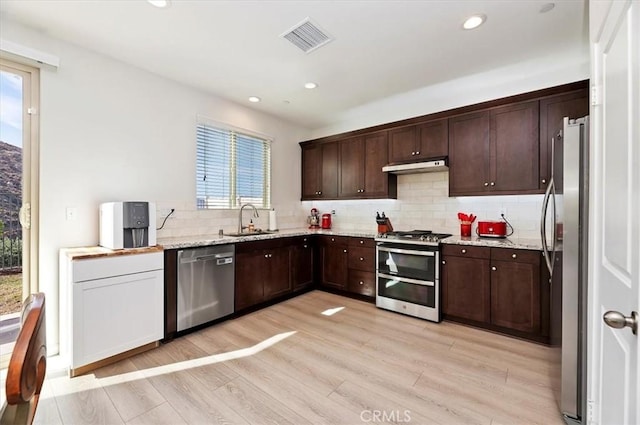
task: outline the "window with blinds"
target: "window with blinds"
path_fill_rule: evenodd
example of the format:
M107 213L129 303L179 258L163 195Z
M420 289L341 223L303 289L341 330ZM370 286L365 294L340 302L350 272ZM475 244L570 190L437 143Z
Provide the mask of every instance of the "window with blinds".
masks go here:
M260 208L270 208L270 178L271 172L270 141L265 139L231 130L211 126L203 124L197 124L197 152L196 177L197 205L199 209L226 209L237 208L246 203L251 203Z

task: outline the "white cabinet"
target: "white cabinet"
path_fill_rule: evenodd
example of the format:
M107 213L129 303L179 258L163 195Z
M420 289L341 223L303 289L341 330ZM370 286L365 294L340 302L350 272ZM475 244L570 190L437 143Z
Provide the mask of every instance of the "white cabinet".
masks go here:
M156 342L164 337L164 298L163 253L161 249L149 248L153 252L138 251L127 254L116 251L117 255L109 255L98 257L74 255L74 249L62 250L60 256L62 306L66 304L66 308L61 313L61 336L62 350L67 350L72 375L80 374L91 369L89 365ZM105 248L93 248L98 253ZM65 332L67 338L62 339Z

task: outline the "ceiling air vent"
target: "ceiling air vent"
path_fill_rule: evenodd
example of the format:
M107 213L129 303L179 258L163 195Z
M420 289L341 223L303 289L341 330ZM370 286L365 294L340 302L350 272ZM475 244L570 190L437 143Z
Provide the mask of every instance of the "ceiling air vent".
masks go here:
M306 53L309 53L333 40L332 38L319 28L307 18L280 36L286 39Z

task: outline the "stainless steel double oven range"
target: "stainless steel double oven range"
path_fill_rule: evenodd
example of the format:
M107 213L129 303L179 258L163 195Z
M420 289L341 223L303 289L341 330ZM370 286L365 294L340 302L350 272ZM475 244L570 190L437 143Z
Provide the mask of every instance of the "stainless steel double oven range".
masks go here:
M376 253L376 306L385 309L437 322L441 322L440 299L439 246L440 240L452 235L422 230L391 232L378 235L376 239L377 246Z

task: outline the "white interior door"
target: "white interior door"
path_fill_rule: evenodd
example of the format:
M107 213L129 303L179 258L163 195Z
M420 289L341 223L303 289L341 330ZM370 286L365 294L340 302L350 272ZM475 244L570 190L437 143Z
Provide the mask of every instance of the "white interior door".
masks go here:
M637 214L640 207L640 2L636 0L614 0L602 1L590 0L590 26L592 57L592 102L590 227L589 332L588 336L589 372L588 389L590 422L605 425L640 424L639 382L639 336L633 333L630 327L616 329L604 323L603 314L611 309L629 317L640 310L639 280L640 274L640 220Z

